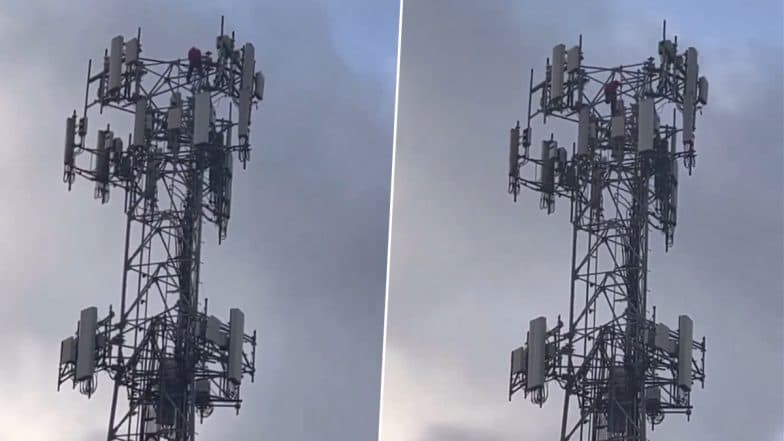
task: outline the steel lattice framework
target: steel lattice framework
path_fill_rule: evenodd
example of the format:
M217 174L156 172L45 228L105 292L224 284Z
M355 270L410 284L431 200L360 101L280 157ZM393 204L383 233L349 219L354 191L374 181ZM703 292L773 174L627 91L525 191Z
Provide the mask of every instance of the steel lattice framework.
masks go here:
M221 35L217 38L215 60L211 51L201 55L198 64L181 59L165 60L142 57L141 32L128 41L116 36L105 54L102 68L95 74L90 60L83 113L77 124L76 112L67 119L64 180L70 188L77 175L95 183L95 197L106 204L112 188L122 190L127 218L120 308L99 319L96 307L83 309L76 334L62 342L57 388L69 381L89 397L97 387L96 373L104 371L114 381L107 439L132 441L165 440L188 441L195 439L195 419L209 416L215 407L241 407L240 386L243 375L255 376L256 333L244 333L244 314L232 308L228 324L207 313L207 301L199 302L199 275L203 220L218 226L219 241L225 237L230 211L233 156L237 154L244 167L250 156L249 130L251 109L262 98L263 75L255 70L254 47L249 43L235 50L235 35L224 35L221 22ZM95 148L87 145L88 111L133 116L132 135L124 149L122 137L115 137L110 124L99 130Z
M564 45L557 45L547 63L545 80L535 85L531 71L527 125L523 130L519 123L511 130L509 190L516 200L522 186L541 193L540 207L552 214L558 197L570 200L570 219L573 226L571 284L568 320L548 329L544 316L531 321L525 345L512 352L509 397L520 390L540 407L547 398L548 383L555 382L565 391L560 440L603 441L646 441L646 423L659 424L667 413L692 413L690 394L694 380L704 384L705 339L694 341L692 320L681 315L676 332L657 322L655 308L648 303L648 271L649 231L663 231L667 250L673 244L677 205L678 169L682 163L691 174L695 165L694 122L696 114L707 102L707 80L698 76L697 51L692 48L678 55L676 41L666 39L666 28L659 46L659 61L650 58L641 63L607 68L583 64L582 41L567 51ZM543 142L539 158L530 157L531 122L540 116L544 124L555 118L577 125L577 140L570 152L559 146L553 134ZM672 124L661 124L658 115L672 112ZM536 93L540 93L537 110L530 109ZM683 140L679 150L678 134Z

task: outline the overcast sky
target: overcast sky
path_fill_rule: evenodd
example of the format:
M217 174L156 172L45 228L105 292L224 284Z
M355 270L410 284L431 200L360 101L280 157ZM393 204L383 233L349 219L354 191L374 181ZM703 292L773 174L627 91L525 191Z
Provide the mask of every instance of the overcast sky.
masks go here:
M656 55L662 19L667 18L669 31L678 35L681 51L690 45L699 48L701 73L710 79L710 103L697 123L698 166L693 177L682 173L675 247L665 255L662 235L652 233L648 304L657 305L658 319L676 326L678 314L689 314L695 321L695 335L708 338L706 389L694 392L692 422L671 415L649 435L652 440L739 440L779 441L784 438L784 361L783 284L784 246L782 198L784 97L782 2L713 2L708 10L667 0L652 6L617 1L572 2L563 0L546 2L433 0L404 3L399 84L399 103L382 420L383 441L546 441L558 436L563 393L554 388L542 410L520 397L507 403L509 351L522 344L529 319L543 314L552 322L559 313L567 313L571 238L567 204L559 200L559 210L550 217L538 209L538 195L526 191L516 205L506 193L509 129L525 112L529 68L534 67L540 75L555 43L575 44L582 32L586 62L595 65L631 64ZM541 128L533 133L535 141L548 135Z
M229 29L256 46L257 64L266 74L265 100L252 120L253 156L247 170L234 178L233 205L228 239L218 248L214 228L205 228L201 293L209 298L211 311L228 319L228 308L238 306L246 312L246 328L259 330L257 383L243 385L245 404L238 418L231 410L219 410L198 429L206 440L371 440L377 433L397 34L399 5L396 0L330 2L326 1L73 2L0 0L0 33L7 45L0 53L0 123L4 136L0 166L0 205L0 291L5 302L0 310L0 340L3 346L0 369L0 439L34 441L89 441L105 439L111 383L102 376L97 395L90 402L71 389L55 393L59 341L74 331L80 308L95 304L102 313L119 302L124 221L118 191L106 207L92 200L92 185L79 181L70 194L62 183L63 119L82 104L87 60L100 57L114 35L132 36L141 25L144 55L159 58L184 57L191 44L212 49L223 12ZM90 141L98 122L91 120Z

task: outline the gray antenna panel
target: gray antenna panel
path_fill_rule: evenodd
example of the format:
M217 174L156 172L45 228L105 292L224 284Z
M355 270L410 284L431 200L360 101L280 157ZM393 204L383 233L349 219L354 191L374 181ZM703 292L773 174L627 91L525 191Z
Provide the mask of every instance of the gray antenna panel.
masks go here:
M243 63L242 68L241 89L250 89L253 87L255 71L255 47L250 43L246 43L243 48Z
M638 116L638 138L637 143L638 151L641 152L647 151L653 149L654 143L656 113L654 100L651 98L646 98L639 101Z
M146 98L140 98L136 101L135 108L133 142L133 146L143 146L146 144L145 137L147 122L147 102Z
M580 68L581 63L580 46L573 46L568 50L567 55L567 72L572 73Z
M228 379L235 384L240 384L242 377L242 368L244 325L244 313L239 309L233 307L230 311L230 327L229 348L228 371Z
M96 151L96 157L94 173L95 173L95 178L98 184L104 184L108 183L109 177L109 147L106 145L108 140L113 140L113 132L109 131L99 130Z
M68 364L75 363L77 358L76 355L77 354L76 339L72 336L62 340L61 345L60 364Z
M118 91L121 86L122 51L123 51L123 36L116 36L111 41L109 60L108 92Z
M206 323L205 338L209 341L221 347L225 347L226 345L227 336L225 334L221 329L223 325L221 321L214 316L208 316Z
M577 152L577 156L586 156L589 152L589 146L591 131L591 127L590 108L586 106L579 109L578 135Z
M683 390L690 391L693 383L691 366L692 360L693 328L693 321L686 315L680 315L679 320L678 361L678 384Z
M550 100L555 100L559 98L563 95L564 77L565 49L565 44L559 44L554 47L552 53L551 80Z
M78 332L78 340L76 374L76 380L81 381L92 377L95 370L96 328L97 328L97 307L90 307L81 311Z
M524 373L526 369L527 359L527 351L525 347L520 347L511 352L511 372L514 376L514 374Z
M210 93L206 91L195 94L194 114L193 143L194 145L209 144L210 121L212 113Z
M551 159L552 155L551 151L557 148L552 141L543 141L542 145L541 158L542 162L541 179L542 190L547 193L552 193L554 188L554 171L553 162Z
M65 149L64 156L64 164L67 166L74 166L75 135L76 127L76 116L73 116L66 119Z
M126 42L125 47L125 62L128 66L137 62L138 62L140 53L140 47L139 40L135 37Z
M529 326L528 357L527 363L528 365L527 385L526 386L527 390L532 390L543 386L545 378L545 363L546 347L545 343L547 331L546 328L546 317L539 317L530 321Z
M249 127L251 108L251 93L250 88L242 87L239 92L238 129L238 137L241 143L245 143L249 134Z
M661 323L656 325L655 332L654 345L658 348L665 351L669 354L674 354L675 350L675 343L670 337L670 329L665 325Z
M515 126L517 127L512 128L510 132L509 166L509 176L515 177L519 177L519 169L518 165L519 155L519 145L520 133L519 126Z
M254 92L254 96L259 100L263 100L263 94L264 90L265 78L262 72L258 71L255 75L254 87L253 88Z
M709 87L708 81L706 77L700 77L698 81L698 102L703 105L707 105L708 99L708 91Z
M694 131L696 107L698 79L698 54L695 48L691 47L686 50L686 72L683 99L683 141L684 145L694 146Z

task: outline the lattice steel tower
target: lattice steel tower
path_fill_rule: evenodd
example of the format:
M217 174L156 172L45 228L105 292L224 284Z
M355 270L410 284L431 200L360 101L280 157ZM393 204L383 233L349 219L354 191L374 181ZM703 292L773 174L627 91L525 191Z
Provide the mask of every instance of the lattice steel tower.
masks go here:
M666 250L672 245L676 223L678 168L682 165L691 173L695 165L695 116L707 102L708 81L698 73L697 50L691 47L679 55L677 39L667 40L666 25L658 49L659 61L652 57L640 63L609 68L584 65L582 42L567 50L563 44L556 45L546 66L545 80L535 85L531 71L527 125L522 130L519 123L511 130L509 177L509 191L516 200L522 186L541 192L540 208L553 213L557 196L571 201L572 243L571 288L568 321L549 328L543 316L530 321L525 345L512 351L509 399L520 390L540 407L548 395L548 384L556 383L565 390L560 440L603 441L646 441L646 426L660 424L667 413L692 413L690 395L694 381L704 384L705 339L694 341L692 319L682 314L675 331L656 321L656 310L648 302L648 262L649 230L663 231ZM531 121L541 116L543 123L556 119L577 125L577 141L569 150L559 145L553 133L541 143L541 157L530 157ZM661 123L659 115L672 114L672 124ZM537 110L530 109L538 92Z
M112 187L123 191L127 220L120 309L99 317L96 306L82 310L75 335L62 341L57 388L69 381L84 394L91 396L97 387L97 373L104 371L114 382L107 440L149 441L160 440L193 441L196 419L209 416L215 407L241 407L240 386L244 375L255 376L256 333L245 334L243 311L231 308L228 324L207 313L207 301L199 302L199 275L203 220L217 225L219 241L225 237L229 218L234 154L245 165L249 159L251 110L262 99L264 76L255 70L254 46L249 43L236 48L234 35L223 35L223 19L214 54L193 48L186 59L163 60L143 57L140 32L126 42L122 36L114 37L96 74L89 61L84 109L78 121L76 111L66 121L64 180L70 188L77 174L95 183L95 198L107 204ZM112 124L122 125L122 115L132 117L127 145L108 123L98 130L93 148L87 145L88 111L108 113Z

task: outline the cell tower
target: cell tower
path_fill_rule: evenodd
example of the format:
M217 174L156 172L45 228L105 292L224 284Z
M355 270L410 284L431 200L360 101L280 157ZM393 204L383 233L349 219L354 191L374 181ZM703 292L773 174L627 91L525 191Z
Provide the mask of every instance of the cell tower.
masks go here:
M62 340L57 389L69 381L89 398L97 388L97 373L104 371L114 381L107 440L141 441L156 440L194 441L196 420L209 416L216 407L241 407L240 386L244 375L254 380L256 333L245 334L243 311L231 308L227 324L207 313L207 300L199 304L199 277L203 219L217 225L219 242L225 237L229 218L234 154L245 166L249 158L250 111L262 98L265 77L255 70L254 46L249 43L236 48L234 34L224 35L222 18L215 54L192 49L187 59L161 60L142 56L141 33L126 41L121 35L113 38L97 73L92 73L92 59L88 65L84 110L77 123L76 110L66 121L64 180L70 189L77 175L95 183L95 198L107 204L112 187L124 192L124 211L127 216L120 308L100 317L96 306L82 310L75 335ZM113 122L121 121L120 115L133 116L127 146L108 124L98 129L94 147L87 145L88 111L111 111Z
M708 81L698 71L697 50L691 47L679 55L677 39L667 40L666 23L658 49L658 64L652 56L642 63L607 68L583 65L582 36L578 45L567 50L564 44L555 46L547 62L545 80L535 85L531 71L527 125L522 131L519 122L511 131L508 191L516 198L522 186L541 193L540 207L552 214L558 196L571 202L572 246L570 306L567 324L558 317L557 324L549 329L544 316L531 320L525 345L512 351L509 398L520 390L540 407L548 397L548 384L556 383L565 390L560 440L601 441L645 441L648 422L652 430L669 413L692 413L690 396L695 380L704 386L705 339L693 340L693 320L681 314L676 331L657 321L656 310L648 304L648 231L657 230L664 232L666 250L672 245L675 231L679 162L692 174L696 158L694 138L696 112L707 104ZM543 141L539 158L530 157L532 119L542 116L542 120L559 119L577 125L577 140L570 151L559 145L553 134ZM658 116L672 112L672 125L662 123ZM537 92L539 109L532 113L531 105ZM533 172L521 173L527 163L534 163ZM681 149L677 140L679 132L682 140Z

